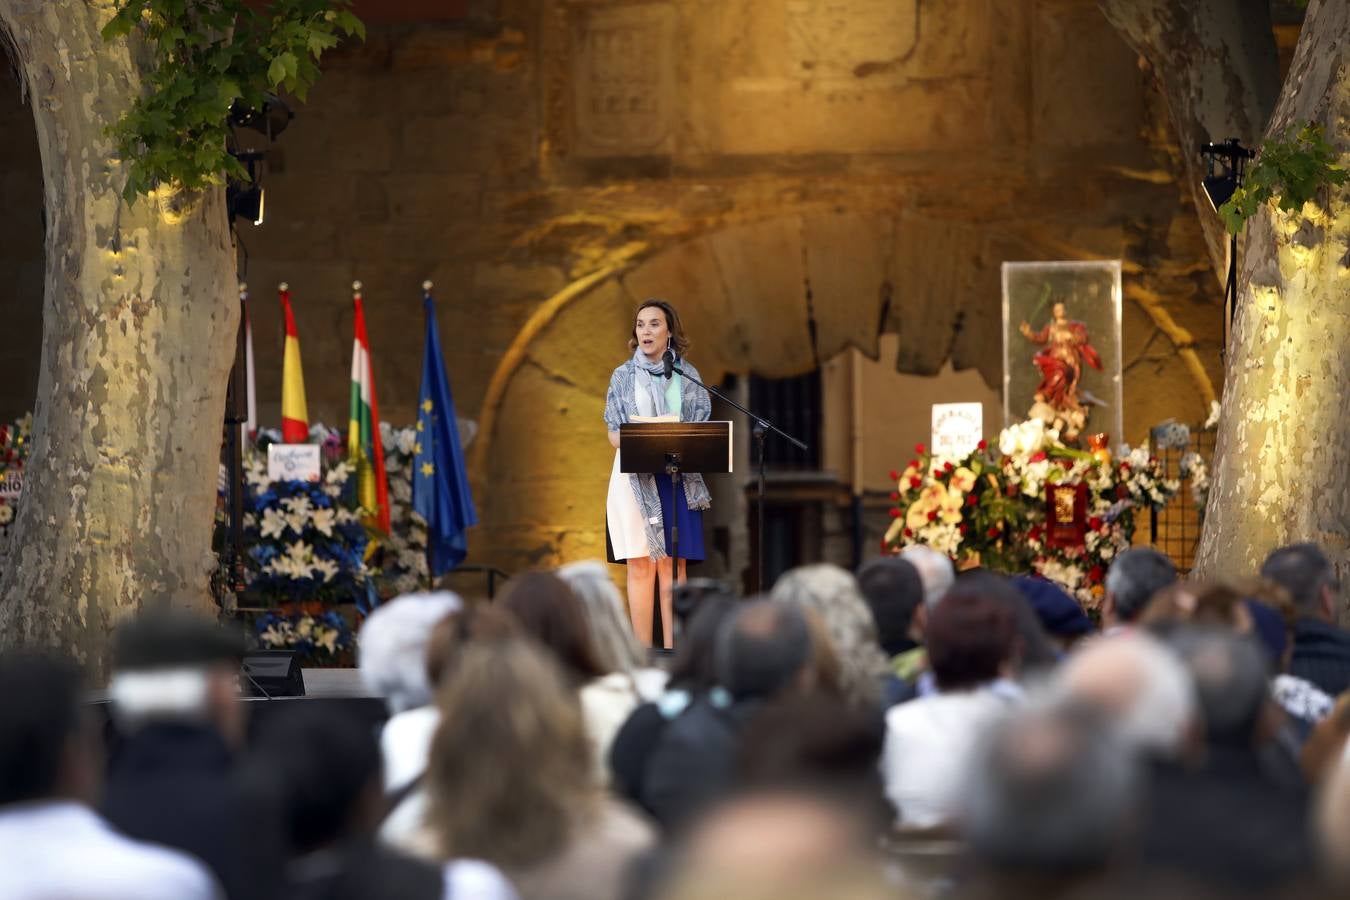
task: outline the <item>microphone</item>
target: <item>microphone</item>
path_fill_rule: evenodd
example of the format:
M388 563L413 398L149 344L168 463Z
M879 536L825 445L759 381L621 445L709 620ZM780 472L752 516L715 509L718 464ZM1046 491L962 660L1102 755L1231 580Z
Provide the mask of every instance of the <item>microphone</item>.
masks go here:
M671 379L673 374L674 356L672 349L668 347L663 354L663 374L666 379Z

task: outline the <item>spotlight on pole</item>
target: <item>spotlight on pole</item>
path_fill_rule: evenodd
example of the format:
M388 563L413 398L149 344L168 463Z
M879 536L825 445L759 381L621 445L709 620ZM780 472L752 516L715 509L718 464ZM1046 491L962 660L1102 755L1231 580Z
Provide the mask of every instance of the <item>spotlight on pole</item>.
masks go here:
M1210 142L1202 145L1200 152L1207 164L1206 176L1202 180L1202 186L1215 211L1227 202L1241 185L1246 161L1255 157L1255 151L1242 146L1237 138L1230 138L1220 143Z
M229 124L235 128L248 128L266 137L269 143L277 138L286 128L294 117L294 113L282 99L273 94L265 94L260 109L250 108L239 101L234 102L229 111Z
M1228 201L1242 184L1246 162L1256 157L1255 151L1242 146L1237 138L1230 138L1220 143L1210 142L1201 145L1200 152L1206 162L1206 174L1202 181L1202 187L1215 212ZM1234 232L1229 235L1228 269L1225 283L1224 306L1225 310L1223 347L1226 351L1236 312L1237 298L1238 234Z

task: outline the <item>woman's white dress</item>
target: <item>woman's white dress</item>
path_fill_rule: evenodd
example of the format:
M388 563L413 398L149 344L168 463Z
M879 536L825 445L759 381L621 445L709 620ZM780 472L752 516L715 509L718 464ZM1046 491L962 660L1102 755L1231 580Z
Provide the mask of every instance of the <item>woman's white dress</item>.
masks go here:
M607 496L606 508L609 537L615 559L648 558L650 554L646 533L646 525L634 494L630 475L621 472L619 452L616 448Z

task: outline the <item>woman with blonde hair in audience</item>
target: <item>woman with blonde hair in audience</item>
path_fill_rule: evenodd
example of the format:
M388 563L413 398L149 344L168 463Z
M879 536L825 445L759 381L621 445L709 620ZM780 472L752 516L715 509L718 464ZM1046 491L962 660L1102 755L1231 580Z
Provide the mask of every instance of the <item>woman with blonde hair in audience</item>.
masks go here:
M659 697L666 683L666 672L648 665L648 655L634 636L625 608L623 597L609 574L607 565L597 560L585 560L562 565L555 573L566 582L581 603L589 633L600 664L611 673L606 679L616 687L635 691L639 703Z
M795 603L818 618L829 638L837 664L840 689L849 701L860 705L881 706L892 692L889 688L896 679L879 644L875 620L861 593L856 580L848 571L831 564L815 564L792 569L779 578L770 595L773 601Z
M435 736L427 771L428 807L417 850L438 860L477 859L496 865L513 881L523 900L607 900L620 897L632 862L654 844L652 827L610 797L594 779L591 751L578 701L557 664L531 641L513 639L466 647L438 698L443 721Z

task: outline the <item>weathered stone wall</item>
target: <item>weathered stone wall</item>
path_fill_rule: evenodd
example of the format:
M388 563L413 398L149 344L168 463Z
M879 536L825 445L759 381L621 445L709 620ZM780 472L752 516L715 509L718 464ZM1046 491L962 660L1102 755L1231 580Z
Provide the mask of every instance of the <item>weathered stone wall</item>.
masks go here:
M1159 419L1202 419L1217 378L1218 296L1198 226L1176 178L1165 118L1133 55L1088 0L753 0L505 0L458 24L377 25L366 43L337 55L271 156L265 225L241 228L253 301L260 409L265 424L278 417L280 324L274 285L289 281L299 322L312 420L345 421L352 278L363 280L382 411L393 422L411 421L420 364L420 281L434 279L447 362L460 412L484 425L471 454L483 522L470 559L508 568L603 552L603 492L610 456L599 416L609 372L626 354L625 333L636 301L658 293L680 305L697 345L691 357L710 378L729 370L779 376L806 371L851 346L875 357L882 330L897 334L896 368L917 375L972 368L995 387L1001 375L999 266L1004 260L1122 258L1125 262L1126 439L1137 440ZM7 310L38 301L15 294Z

